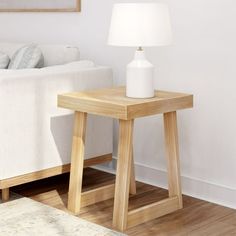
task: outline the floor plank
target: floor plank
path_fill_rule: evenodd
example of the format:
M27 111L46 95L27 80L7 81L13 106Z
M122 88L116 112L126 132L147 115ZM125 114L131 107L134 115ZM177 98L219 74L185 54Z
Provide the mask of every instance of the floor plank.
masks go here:
M236 235L236 210L228 208L211 203L186 196L183 197L184 204L184 208L176 212L129 229L125 232L129 235L140 236L152 235L171 236L219 236ZM60 176L54 177L28 184L18 186L12 189L14 192L59 209L66 211L68 185L69 179L68 173ZM92 222L111 228L112 224L113 198L106 201L82 208L79 217ZM166 190L149 185L137 182L137 194L130 196L129 204L129 209L134 209L144 205L149 204L167 197L168 193ZM114 183L114 175L92 169L93 168L86 168L84 172L83 191L91 189L99 186L103 186L110 183Z

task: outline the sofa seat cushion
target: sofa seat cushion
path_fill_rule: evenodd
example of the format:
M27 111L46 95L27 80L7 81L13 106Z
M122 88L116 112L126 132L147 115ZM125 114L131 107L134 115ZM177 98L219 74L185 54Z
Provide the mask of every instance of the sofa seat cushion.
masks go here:
M10 59L8 55L2 52L0 52L0 69L6 69L8 66L10 62Z
M40 49L35 45L26 45L16 51L12 58L10 63L8 69L18 69L35 68L39 68L43 67L44 61L43 55Z

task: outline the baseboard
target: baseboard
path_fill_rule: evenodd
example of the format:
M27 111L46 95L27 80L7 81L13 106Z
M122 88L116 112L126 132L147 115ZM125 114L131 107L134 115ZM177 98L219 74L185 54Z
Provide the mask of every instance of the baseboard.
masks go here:
M198 179L187 176L181 176L182 182L183 194L200 199L221 205L231 208L236 209L236 189L226 186L224 186ZM141 164L136 162L135 164L136 180L142 182L155 186L167 189L167 171L159 169L146 165ZM115 172L114 168L112 168L112 164L108 166L97 166L94 168L101 170L114 174ZM113 156L113 165L115 167L117 158Z

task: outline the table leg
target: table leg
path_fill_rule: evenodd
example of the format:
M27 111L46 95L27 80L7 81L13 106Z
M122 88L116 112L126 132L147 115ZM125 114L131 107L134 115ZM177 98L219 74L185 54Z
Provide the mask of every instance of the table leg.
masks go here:
M127 225L128 210L129 190L130 184L130 180L132 161L132 150L133 130L133 126L134 120L120 120L119 135L118 159L116 176L115 193L114 203L113 220L113 227L117 229L122 231L126 229Z
M68 210L76 214L79 213L81 205L81 199L82 183L83 173L84 157L85 139L86 127L87 113L79 112L75 112L74 122L73 139L72 147L71 162L70 181L69 185L68 204Z
M135 167L134 160L133 151L133 147L132 150L132 155L131 170L130 185L130 194L135 195L136 193L136 188L135 173Z
M181 180L180 173L179 154L178 139L177 120L177 116L175 111L173 112L165 113L164 116L165 138L166 154L167 156L168 174L169 198L170 197L178 196L179 208L183 207L182 199Z

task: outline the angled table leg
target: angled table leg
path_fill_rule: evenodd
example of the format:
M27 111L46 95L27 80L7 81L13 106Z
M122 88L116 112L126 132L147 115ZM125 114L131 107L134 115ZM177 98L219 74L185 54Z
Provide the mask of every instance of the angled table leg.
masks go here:
M176 112L164 113L165 139L168 169L169 197L160 201L129 211L128 210L128 206L129 190L131 194L133 189L132 186L134 177L132 141L133 135L133 120L125 121L120 119L119 142L119 147L117 171L115 191L115 196L113 218L113 227L123 232L125 229L170 213L182 208L182 197L180 176L179 161L178 139L177 126Z
M178 138L177 121L177 117L176 112L170 112L164 114L164 119L165 139L166 153L167 157L168 173L168 175L169 197L173 197L177 196L178 198L179 206L180 210L183 206L182 200L181 181L180 173L179 154Z
M72 147L71 162L70 181L69 185L68 206L68 210L76 214L79 213L81 205L82 182L83 174L84 157L85 139L86 127L87 113L79 112L76 111L75 114L74 121L73 140Z
M135 166L134 161L133 150L133 146L132 149L132 158L131 167L130 186L130 194L135 195L136 193L136 187L135 172Z
M119 135L118 159L115 189L114 209L113 214L113 227L117 229L122 231L126 229L127 225L128 210L128 206L130 182L131 169L132 161L132 151L133 129L133 120L120 120Z

